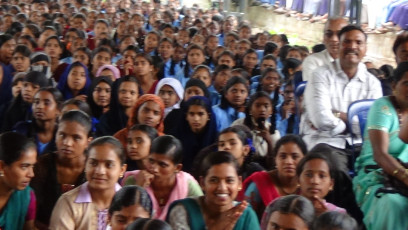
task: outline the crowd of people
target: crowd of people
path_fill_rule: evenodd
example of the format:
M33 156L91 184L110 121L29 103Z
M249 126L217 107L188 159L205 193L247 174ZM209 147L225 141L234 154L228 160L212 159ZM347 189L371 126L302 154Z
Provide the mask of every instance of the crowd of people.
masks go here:
M261 6L280 14L284 14L289 17L293 17L299 20L308 21L312 23L317 22L325 23L328 19L329 15L340 15L350 17L361 23L363 28L366 33L375 34L381 34L392 31L408 30L408 21L407 17L403 17L407 14L408 6L408 1L404 0L338 0L336 1L324 0L255 0L251 2L251 6Z
M364 30L341 17L327 18L322 42L309 51L308 47L289 44L286 34L253 33L250 22L219 12L216 8L181 7L179 1L163 3L124 0L86 1L13 0L1 2L0 10L0 230L19 229L207 229L214 230L251 229L346 230L407 229L408 220L403 216L408 207L407 193L408 173L404 162L408 161L408 39L408 32L398 34L393 46L397 67L386 65L377 68L370 62L363 62L367 49L367 36ZM348 120L348 105L363 99L374 100L362 133L357 119ZM361 153L356 160L356 143L362 144Z

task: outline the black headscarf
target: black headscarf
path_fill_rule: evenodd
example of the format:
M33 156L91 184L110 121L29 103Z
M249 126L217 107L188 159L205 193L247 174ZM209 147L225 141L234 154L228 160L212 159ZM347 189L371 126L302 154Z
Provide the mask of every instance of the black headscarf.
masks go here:
M100 76L96 78L94 78L88 91L87 99L87 103L88 103L91 109L92 113L93 116L98 119L102 116L103 112L103 108L97 105L94 100L93 97L93 92L96 87L100 82L104 82L108 84L111 88L112 89L113 83L110 77L106 76ZM112 99L112 90L111 91L111 101Z

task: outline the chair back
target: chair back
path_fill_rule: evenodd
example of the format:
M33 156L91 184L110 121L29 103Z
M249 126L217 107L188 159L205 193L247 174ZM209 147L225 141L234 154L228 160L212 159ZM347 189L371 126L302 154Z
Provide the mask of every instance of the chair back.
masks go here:
M347 116L348 121L348 125L351 129L352 123L354 116L357 116L358 118L361 136L363 139L364 131L365 127L369 110L375 99L362 99L364 100L359 100L354 102L349 105L348 110Z

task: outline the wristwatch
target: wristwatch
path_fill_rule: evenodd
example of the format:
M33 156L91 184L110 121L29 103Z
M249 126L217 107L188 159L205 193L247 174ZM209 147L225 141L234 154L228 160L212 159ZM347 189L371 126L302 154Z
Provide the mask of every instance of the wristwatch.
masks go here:
M338 118L340 118L341 113L339 112L334 112L333 115Z

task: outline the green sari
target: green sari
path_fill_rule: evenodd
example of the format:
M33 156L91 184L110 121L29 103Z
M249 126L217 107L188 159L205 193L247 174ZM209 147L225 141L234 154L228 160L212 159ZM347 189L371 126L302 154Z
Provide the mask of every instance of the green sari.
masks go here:
M26 221L26 217L31 198L30 193L32 189L29 187L27 187L23 190L18 190L14 191L7 202L6 206L5 206L0 214L0 228L4 230L22 230Z
M353 187L356 197L357 202L364 214L363 222L368 230L380 229L383 230L394 229L408 229L408 219L405 214L408 210L408 198L399 194L384 194L377 198L375 194L378 189L383 187L384 180L381 168L374 170L366 170L365 167L369 165L377 165L374 159L372 148L368 133L369 130L380 130L389 134L389 142L388 153L395 158L398 158L405 162L408 162L408 145L403 142L398 136L400 128L398 116L396 111L389 97L384 97L375 101L369 112L365 130L363 147L360 155L357 159L355 166L358 175L353 180Z
M172 203L169 209L169 214L172 208L177 205L182 205L185 209L188 216L187 216L189 228L191 230L207 230L201 209L197 199L193 198L187 198L185 199L179 200ZM242 214L235 225L233 230L258 230L260 229L258 220L256 215L252 208L247 207ZM169 216L166 217L169 218Z

